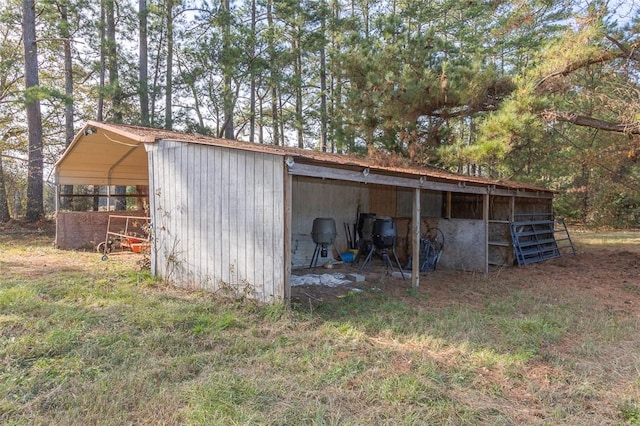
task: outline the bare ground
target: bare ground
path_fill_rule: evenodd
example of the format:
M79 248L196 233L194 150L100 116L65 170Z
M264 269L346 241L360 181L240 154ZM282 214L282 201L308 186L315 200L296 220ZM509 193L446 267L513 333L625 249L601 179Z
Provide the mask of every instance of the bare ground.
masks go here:
M486 297L505 295L516 289L534 291L562 297L569 297L577 292L584 296L589 296L602 302L600 309L636 314L640 308L640 232L630 234L637 236L619 244L613 237L607 244L601 236L599 242L593 240L598 234L580 232L574 234L578 253L522 267L493 267L487 275L480 273L438 270L421 274L418 294L427 296L430 305L440 307L463 303L472 305L485 303ZM292 288L292 297L299 302L318 304L349 293L352 289L379 290L401 297L407 296L411 291L411 279L404 280L390 276L380 261L371 268L359 273L358 268L347 265L339 265L332 269L317 268L311 272L318 274L339 272L344 274L361 273L366 276L366 282L337 287L319 286L301 286ZM607 235L617 235L613 232ZM297 273L310 272L306 270Z

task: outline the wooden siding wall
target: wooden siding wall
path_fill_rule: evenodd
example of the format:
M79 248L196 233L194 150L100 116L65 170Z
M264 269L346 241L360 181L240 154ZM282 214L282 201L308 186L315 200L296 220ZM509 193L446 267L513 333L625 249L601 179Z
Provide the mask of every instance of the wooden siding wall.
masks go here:
M542 199L530 198L518 197L515 201L515 214L534 214L538 213L545 214L553 213L553 200L541 198Z
M345 251L347 247L345 234L344 223L350 224L352 230L355 222L358 205L360 205L360 212L367 212L369 205L368 185L351 182L317 179L299 176L294 176L292 187L293 196L292 205L292 260L295 267L304 267L309 265L315 246L311 237L311 233L314 219L318 217L329 217L334 219L336 223L337 233L335 248L337 252ZM320 259L318 263L320 265L324 259Z
M369 185L370 189L369 196L370 212L374 213L378 216L386 216L394 218L397 217L397 196L398 188L396 187L373 184L374 185Z
M420 198L421 202L420 210L422 218L442 218L444 194L440 191L421 190ZM413 210L413 199L415 194L413 189L402 188L398 188L397 193L397 210L395 217L412 218Z
M284 167L282 158L268 154L235 150L227 148L162 141L155 146L149 146L150 190L151 215L154 226L154 249L152 253L152 272L178 285L251 298L266 302L283 301L285 294L284 235Z

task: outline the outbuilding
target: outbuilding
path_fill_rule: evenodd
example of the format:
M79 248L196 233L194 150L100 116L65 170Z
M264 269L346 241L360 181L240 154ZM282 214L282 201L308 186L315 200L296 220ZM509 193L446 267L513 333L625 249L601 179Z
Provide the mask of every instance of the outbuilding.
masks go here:
M392 218L397 226L396 248L404 264L408 257L419 258L420 238L427 228L438 228L447 240L438 267L484 272L492 265L511 265L515 261L509 225L522 215L547 217L552 214L553 191L520 183L454 174L434 168L411 168L376 164L363 158L132 126L89 121L81 130L56 164L55 171L58 189L91 185L107 189L99 197L108 199L101 211L70 211L58 208L55 245L65 250L95 245L103 239L111 209L114 186L146 188L131 195L148 198L148 203L138 203L147 212L123 211L125 215L147 215L151 221L150 256L152 274L184 287L215 291L230 291L264 302L286 301L289 297L292 269L308 266L315 246L310 235L315 218L333 218L338 225L335 246L337 254L347 249L347 239L360 213L369 212ZM414 261L411 277L413 286L419 286L420 274ZM74 197L60 190L59 199Z

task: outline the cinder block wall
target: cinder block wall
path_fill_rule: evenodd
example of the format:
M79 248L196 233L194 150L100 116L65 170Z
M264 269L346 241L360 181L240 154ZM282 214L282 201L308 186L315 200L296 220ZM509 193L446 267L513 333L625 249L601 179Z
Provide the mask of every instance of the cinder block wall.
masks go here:
M139 211L98 212L77 212L59 211L56 217L56 232L55 247L61 249L80 249L95 250L97 245L101 242L105 240L106 236L109 215L116 214L120 216L146 216L145 212Z

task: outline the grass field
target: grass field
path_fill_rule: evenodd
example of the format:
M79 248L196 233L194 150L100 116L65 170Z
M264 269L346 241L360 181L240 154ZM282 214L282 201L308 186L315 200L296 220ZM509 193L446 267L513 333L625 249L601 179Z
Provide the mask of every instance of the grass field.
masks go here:
M184 291L165 286L140 269L132 256L113 256L105 263L97 253L56 251L51 247L52 239L45 234L0 234L0 424L99 424L316 425L531 424L640 424L640 233L629 232L575 233L579 254L523 268L494 269L489 275L439 271L426 275L418 292L410 290L405 283L382 279L361 293L349 293L313 306L301 303L290 308L218 300L211 295Z

